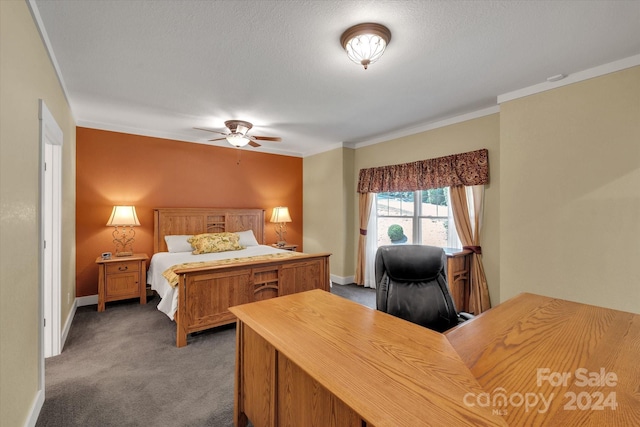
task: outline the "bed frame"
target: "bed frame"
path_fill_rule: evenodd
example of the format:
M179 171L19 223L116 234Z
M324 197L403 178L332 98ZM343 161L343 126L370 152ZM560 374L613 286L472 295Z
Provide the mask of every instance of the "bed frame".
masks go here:
M314 289L329 291L330 282L329 253L306 254L286 259L255 261L210 267L175 269L179 277L178 290L178 308L175 315L176 327L176 346L181 347L187 345L187 334L235 322L237 318L227 309L232 306ZM184 235L211 232L228 232L252 230L260 244L265 243L264 222L264 209L186 208L164 208L154 210L154 253L167 251L164 235Z

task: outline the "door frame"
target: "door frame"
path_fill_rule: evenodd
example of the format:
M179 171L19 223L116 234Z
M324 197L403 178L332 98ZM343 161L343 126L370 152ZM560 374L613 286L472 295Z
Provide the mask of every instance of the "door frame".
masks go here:
M62 179L62 155L63 133L44 101L39 99L39 111L41 159L40 170L40 259L40 288L41 320L40 324L41 336L40 342L41 348L41 383L44 391L44 358L60 354L61 350L61 205Z

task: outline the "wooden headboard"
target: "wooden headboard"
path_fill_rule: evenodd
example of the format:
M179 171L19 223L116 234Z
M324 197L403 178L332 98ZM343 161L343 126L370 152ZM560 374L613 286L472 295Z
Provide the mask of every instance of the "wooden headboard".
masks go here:
M265 243L264 224L264 209L214 208L159 208L154 210L154 253L168 251L164 237L168 235L188 235L204 233L229 232L252 230L259 244Z

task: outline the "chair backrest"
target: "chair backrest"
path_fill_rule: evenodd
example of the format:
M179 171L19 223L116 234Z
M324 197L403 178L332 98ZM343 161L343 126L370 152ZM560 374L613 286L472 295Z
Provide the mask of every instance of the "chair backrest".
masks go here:
M379 247L376 254L375 265L376 293L377 309L431 329L442 332L458 324L458 314L448 289L446 273L446 256L443 249L438 247L421 245L389 245Z

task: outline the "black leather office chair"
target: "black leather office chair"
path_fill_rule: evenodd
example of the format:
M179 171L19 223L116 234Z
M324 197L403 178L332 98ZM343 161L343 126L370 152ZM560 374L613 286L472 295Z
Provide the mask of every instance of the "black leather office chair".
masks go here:
M457 312L449 291L446 274L446 257L443 249L438 247L421 245L390 245L378 247L375 262L376 297L377 309L436 331L443 332L460 323L473 317L471 314Z

